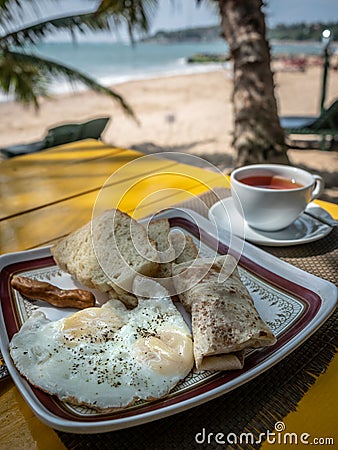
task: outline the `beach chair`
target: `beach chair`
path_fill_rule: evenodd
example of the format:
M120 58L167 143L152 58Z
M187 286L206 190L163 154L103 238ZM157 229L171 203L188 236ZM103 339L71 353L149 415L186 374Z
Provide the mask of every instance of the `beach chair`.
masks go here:
M281 125L284 130L286 135L317 135L321 137L320 144L321 150L332 149L335 142L338 142L338 99L336 99L331 106L327 109L318 117L310 116L285 116L280 118ZM327 137L330 137L330 142L329 147L327 147Z
M110 118L108 117L101 118L97 118L83 123L70 123L57 126L53 128L49 129L44 139L40 141L0 148L1 153L7 158L40 151L56 146L68 143L85 139L101 139L101 136Z

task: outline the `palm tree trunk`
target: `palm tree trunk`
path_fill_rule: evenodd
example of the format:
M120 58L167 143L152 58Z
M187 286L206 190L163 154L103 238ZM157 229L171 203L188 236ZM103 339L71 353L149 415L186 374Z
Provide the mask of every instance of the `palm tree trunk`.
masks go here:
M284 133L280 125L274 91L273 76L270 65L270 48L265 36L266 31L264 14L261 9L263 2L259 0L218 0L221 18L222 31L229 46L234 66L234 86L233 95L234 117L234 137L233 144L237 154L236 165L267 162L280 163L288 163Z

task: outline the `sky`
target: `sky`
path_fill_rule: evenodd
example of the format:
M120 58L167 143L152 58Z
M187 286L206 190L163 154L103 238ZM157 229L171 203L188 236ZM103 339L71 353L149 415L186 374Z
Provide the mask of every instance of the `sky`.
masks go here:
M266 19L268 26L274 26L280 23L314 22L323 21L321 22L338 21L338 0L266 0L267 6L265 9ZM195 0L178 0L174 1L168 0L160 0L160 8L153 22L153 30L162 29L187 28L186 27L203 25L207 26L217 24L219 20L217 12L213 13L208 5L204 2L197 8Z
M159 5L153 18L151 26L151 34L161 29L170 30L201 26L209 26L219 24L219 17L216 8L211 8L206 1L202 1L200 6L196 6L196 0L158 0ZM334 21L338 22L338 0L264 0L267 5L265 8L267 26L272 27L280 23L315 22L319 21L324 22ZM99 0L59 0L57 1L46 0L37 2L42 17L60 15L65 15L76 12L84 12L94 8ZM96 33L95 39L101 39Z
M291 24L289 23L306 22L338 22L338 0L267 0L268 5L267 10L267 16L266 18L267 22L270 26L274 26L280 23Z

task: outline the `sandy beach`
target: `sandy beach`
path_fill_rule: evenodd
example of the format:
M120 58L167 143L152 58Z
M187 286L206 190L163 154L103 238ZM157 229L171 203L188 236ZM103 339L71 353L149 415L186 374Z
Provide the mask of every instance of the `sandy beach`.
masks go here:
M219 70L212 72L132 81L112 87L127 100L137 115L139 124L124 115L120 108L109 98L88 91L59 95L42 100L40 109L37 113L33 108L26 108L14 102L0 104L0 126L1 146L33 141L43 137L47 129L62 123L84 121L94 117L111 116L111 121L104 134L104 141L118 147L131 147L148 152L168 150L196 154L219 166L222 170L229 171L233 165L233 154L231 149L232 111L231 97L233 84L230 70ZM275 72L276 94L280 115L317 115L319 111L322 79L322 66L312 66L303 71L279 70ZM293 164L306 166L310 170L324 175L328 189L325 198L338 202L337 178L338 166L338 151L322 152L315 150L289 150L289 157ZM338 71L330 70L328 81L326 106L330 104L338 95Z

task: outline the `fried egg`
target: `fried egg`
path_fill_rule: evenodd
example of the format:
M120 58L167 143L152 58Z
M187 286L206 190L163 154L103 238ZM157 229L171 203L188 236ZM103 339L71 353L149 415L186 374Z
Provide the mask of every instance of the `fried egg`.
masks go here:
M181 380L190 372L194 364L191 332L183 318L169 297L152 299L140 299L137 307L128 311L119 300L111 300L102 306L88 308L56 321L49 320L43 312L35 311L10 341L10 354L19 372L33 385L70 403L88 406L97 410L106 410L125 407L132 404L138 399L151 400L164 396Z

